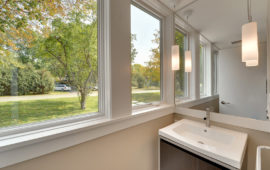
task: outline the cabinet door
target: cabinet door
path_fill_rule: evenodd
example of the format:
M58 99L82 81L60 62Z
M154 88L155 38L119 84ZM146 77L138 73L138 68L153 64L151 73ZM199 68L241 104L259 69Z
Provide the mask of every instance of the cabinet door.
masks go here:
M160 142L160 170L197 170L197 169L196 162L197 164L196 158L191 155L190 155L183 151L162 140Z
M221 166L206 159L192 153L172 144L164 140L160 140L160 170L228 170L228 169Z
M210 163L200 159L197 159L197 164L196 162L197 166L197 170L226 170L226 168L223 168L219 166L211 164Z

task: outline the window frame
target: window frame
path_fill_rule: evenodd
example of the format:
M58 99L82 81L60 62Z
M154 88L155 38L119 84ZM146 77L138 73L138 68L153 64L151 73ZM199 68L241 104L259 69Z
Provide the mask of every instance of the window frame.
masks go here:
M109 50L110 52L108 41L107 41L109 37L108 32L110 28L107 26L109 22L109 18L105 12L108 7L108 2L104 2L107 0L97 0L97 16L98 20L97 33L98 43L97 41L98 57L98 112L93 112L61 118L51 119L30 123L18 125L14 125L0 128L0 137L28 132L45 129L46 128L59 126L72 123L77 123L82 121L91 120L96 120L102 117L108 117L111 113L109 109L110 101L107 99L110 95L110 91L106 90L107 86L110 86L109 80L109 76L108 72L110 67L109 59ZM108 68L105 70L102 68Z
M185 84L184 91L185 95L180 97L176 97L175 92L174 90L175 102L177 103L187 100L189 100L191 97L191 87L190 89L191 81L191 77L190 73L188 73L184 72L185 76L184 76L186 81ZM188 32L189 31L187 31L177 24L175 23L174 33L176 31L177 31L183 34L184 36L184 49L185 51L188 50L190 36ZM176 79L176 76L174 73L174 83ZM174 41L175 39L175 33L174 35ZM184 65L185 67L185 64Z
M159 106L163 104L164 104L163 84L163 58L164 54L163 45L164 45L163 38L164 37L163 32L164 17L145 5L142 4L134 0L132 0L130 4L130 8L132 5L134 6L151 16L156 19L159 20L160 24L159 23L160 35L160 99L159 101L155 101L140 105L134 106L132 106L132 110L134 112L135 112L141 109L146 109L150 107ZM131 103L132 101L132 89L131 90ZM130 87L132 88L132 86ZM132 103L130 104L132 105ZM132 76L132 73L131 74Z
M203 67L204 65L203 70L203 91L202 93L200 89L200 98L206 97L207 95L207 86L206 82L207 72L206 67L207 69L206 49L206 44L202 42L200 42L200 68L201 66L201 56L203 59ZM201 84L201 67L200 69L200 75L199 73L200 82ZM201 90L201 87L200 88Z
M213 73L214 71L213 75L214 73L213 78L213 95L217 95L219 93L218 90L218 78L219 70L218 72L219 68L219 59L218 52L216 51L214 51L213 56Z

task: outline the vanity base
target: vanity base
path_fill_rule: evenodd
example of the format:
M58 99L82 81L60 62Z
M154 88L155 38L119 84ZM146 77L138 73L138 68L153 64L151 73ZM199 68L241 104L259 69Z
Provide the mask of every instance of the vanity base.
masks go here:
M160 170L236 170L236 168L232 167L223 164L218 162L214 162L213 159L209 159L201 156L202 155L198 155L192 151L184 147L179 146L172 142L165 139L160 138L159 141L159 147L160 149L159 153L160 155L159 159L160 165Z

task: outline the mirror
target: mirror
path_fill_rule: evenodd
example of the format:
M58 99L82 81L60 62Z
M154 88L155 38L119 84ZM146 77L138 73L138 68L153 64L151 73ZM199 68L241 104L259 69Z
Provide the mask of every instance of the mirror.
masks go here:
M188 17L188 23L202 34L200 41L200 49L199 73L195 69L195 73L199 74L199 95L189 94L194 98L198 99L186 102L180 106L201 110L206 110L206 108L211 107L212 111L223 114L233 115L261 120L268 120L267 113L267 24L267 0L257 1L252 1L252 13L253 21L258 23L259 51L259 66L249 67L242 61L241 32L242 25L248 23L246 7L248 2L244 0L240 1L226 0L221 1L205 0L194 3L182 10L176 13L184 19L186 10L192 10L193 14ZM205 36L211 43L209 48ZM209 6L215 7L210 12Z

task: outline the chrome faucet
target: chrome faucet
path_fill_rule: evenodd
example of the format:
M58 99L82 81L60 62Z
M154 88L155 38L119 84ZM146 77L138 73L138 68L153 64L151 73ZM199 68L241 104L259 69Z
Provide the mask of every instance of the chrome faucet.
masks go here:
M206 117L204 117L204 119L206 122L206 127L210 127L210 113L211 109L212 108L208 107L206 109Z

